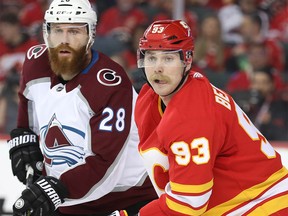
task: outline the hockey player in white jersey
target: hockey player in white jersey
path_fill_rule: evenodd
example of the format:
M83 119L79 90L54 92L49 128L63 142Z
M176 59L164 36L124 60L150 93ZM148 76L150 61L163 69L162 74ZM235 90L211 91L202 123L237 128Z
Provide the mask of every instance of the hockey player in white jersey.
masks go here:
M19 96L20 101L17 128L11 131L10 147L10 155L13 173L21 182L26 183L26 166L30 165L34 171L34 182L29 188L23 191L21 196L15 203L13 207L14 215L22 215L27 211L32 212L30 216L45 215L96 215L106 215L118 209L126 209L129 215L136 214L141 206L156 198L155 192L147 175L137 150L138 135L133 116L135 100L137 96L126 73L122 67L103 54L91 49L95 37L96 15L88 0L54 0L45 14L43 28L43 33L45 44L34 46L28 51L23 67ZM41 166L43 161L43 171Z

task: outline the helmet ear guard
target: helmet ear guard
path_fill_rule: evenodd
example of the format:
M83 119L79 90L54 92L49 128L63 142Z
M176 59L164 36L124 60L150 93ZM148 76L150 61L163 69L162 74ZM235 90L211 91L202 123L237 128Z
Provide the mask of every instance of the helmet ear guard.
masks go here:
M93 45L96 34L97 16L90 3L88 0L54 0L46 11L45 13L43 27L43 33L44 41L48 47L48 43L47 39L49 35L50 28L48 23L85 23L88 25L88 29L89 39L86 48L87 50Z
M193 59L193 51L191 50L192 51L187 51L186 54L186 62L187 64L191 64Z

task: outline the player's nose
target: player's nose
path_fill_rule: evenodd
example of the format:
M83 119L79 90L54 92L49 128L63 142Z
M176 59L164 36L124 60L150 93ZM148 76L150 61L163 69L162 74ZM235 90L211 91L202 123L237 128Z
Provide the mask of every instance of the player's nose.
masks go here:
M154 68L154 72L157 73L162 73L164 69L164 67L163 62L159 61L157 61Z
M64 31L62 35L61 42L63 44L69 44L70 42L69 33L65 31Z

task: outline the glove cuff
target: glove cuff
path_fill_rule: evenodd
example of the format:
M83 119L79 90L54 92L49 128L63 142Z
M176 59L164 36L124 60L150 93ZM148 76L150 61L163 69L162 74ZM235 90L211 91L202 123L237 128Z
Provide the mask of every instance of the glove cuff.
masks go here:
M16 128L17 129L13 129L10 134L11 138L11 139L6 142L10 145L10 151L9 149L10 156L16 149L32 145L39 148L39 152L40 151L39 144L39 139L37 135L31 130L30 129Z
M59 207L59 205L63 203L65 198L68 196L68 192L66 188L63 184L62 182L61 182L57 179L53 177L49 176L43 177L42 175L35 183L35 185L42 191L44 191L45 196L46 196L53 206L54 206L55 210Z

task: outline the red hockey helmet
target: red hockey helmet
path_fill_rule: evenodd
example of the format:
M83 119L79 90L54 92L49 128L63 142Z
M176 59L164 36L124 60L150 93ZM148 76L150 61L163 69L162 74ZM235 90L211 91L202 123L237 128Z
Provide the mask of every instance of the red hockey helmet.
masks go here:
M159 20L161 21L156 21L151 24L146 30L142 38L140 38L139 47L138 62L142 58L146 50L165 50L170 51L179 50L180 53L183 59L182 59L186 64L192 62L192 56L194 48L194 39L192 35L190 27L182 20Z

